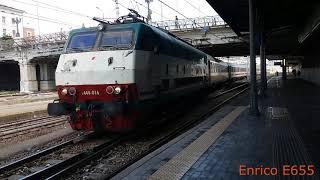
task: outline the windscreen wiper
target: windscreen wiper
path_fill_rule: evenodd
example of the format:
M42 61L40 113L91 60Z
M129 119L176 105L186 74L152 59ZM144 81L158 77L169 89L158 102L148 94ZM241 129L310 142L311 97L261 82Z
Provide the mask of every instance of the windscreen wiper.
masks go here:
M68 48L67 51L78 52L83 52L86 50L82 48Z
M114 45L102 45L104 46L100 46L99 49L101 49L112 48L117 49L118 47Z

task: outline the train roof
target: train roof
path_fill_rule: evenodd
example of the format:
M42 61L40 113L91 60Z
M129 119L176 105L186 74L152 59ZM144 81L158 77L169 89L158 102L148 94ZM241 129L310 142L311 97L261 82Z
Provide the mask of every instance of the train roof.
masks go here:
M167 31L147 24L143 24L145 25L153 30L153 31L172 43L178 44L178 45L193 51L196 53L203 55L201 56L206 56L207 54L200 50L195 47L189 43L182 39ZM168 35L171 38L167 38Z
M81 28L73 29L69 32L69 36L73 34L78 33L91 31L95 31L98 29L95 27L91 27L85 28L87 27L83 27Z
M206 54L189 43L178 37L167 31L151 25L147 24L143 22L129 22L127 23L106 24L104 29L109 30L124 29L128 28L132 29L136 31L146 30L147 29L152 31L164 40L177 45L184 48L191 50L195 53L196 53L202 56L206 56ZM72 34L84 32L93 31L97 31L97 27L91 27L87 28L84 28L74 29L70 31L69 36L71 38Z

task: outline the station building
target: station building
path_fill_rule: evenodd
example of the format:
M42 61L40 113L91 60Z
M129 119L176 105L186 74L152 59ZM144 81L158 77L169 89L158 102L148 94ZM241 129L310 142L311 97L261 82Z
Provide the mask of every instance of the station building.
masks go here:
M0 15L1 19L0 28L0 35L3 36L10 36L14 38L18 38L23 36L23 28L22 23L23 25L23 15L24 11L22 10L7 6L0 4Z

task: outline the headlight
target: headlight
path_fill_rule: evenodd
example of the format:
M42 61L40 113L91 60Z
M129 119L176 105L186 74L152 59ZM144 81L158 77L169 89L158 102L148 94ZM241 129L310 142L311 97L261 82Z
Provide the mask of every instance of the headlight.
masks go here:
M69 95L74 96L76 93L76 89L74 87L70 87L72 88L69 88L68 93L69 91Z
M121 86L120 88L119 86L115 88L114 91L115 94L120 94L121 92Z
M109 86L106 88L106 92L109 94L113 94L114 90L115 89L111 86Z
M68 91L65 87L61 92L62 95L67 95Z

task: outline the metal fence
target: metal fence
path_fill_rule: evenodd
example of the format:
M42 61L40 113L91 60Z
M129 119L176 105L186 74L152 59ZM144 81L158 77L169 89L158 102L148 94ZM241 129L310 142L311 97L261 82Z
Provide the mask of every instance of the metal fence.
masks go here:
M46 34L38 36L33 36L21 38L13 39L0 40L0 50L3 51L12 50L16 48L40 48L44 46L47 46L60 44L64 44L68 36L68 33L66 32L60 32L56 33Z
M51 46L51 45L64 44L68 36L68 32L58 32L56 33L46 34L38 36L27 37L14 39L0 40L0 51L9 51L17 49L26 48L47 48ZM153 22L150 24L170 31L186 30L191 29L204 29L216 26L222 26L227 24L218 16L206 16L208 17L195 18L181 19L162 21L157 22Z
M151 24L158 27L168 30L185 30L190 29L203 28L210 27L227 25L220 16L208 16L206 17L192 18L184 19L166 20L167 21L152 22Z

